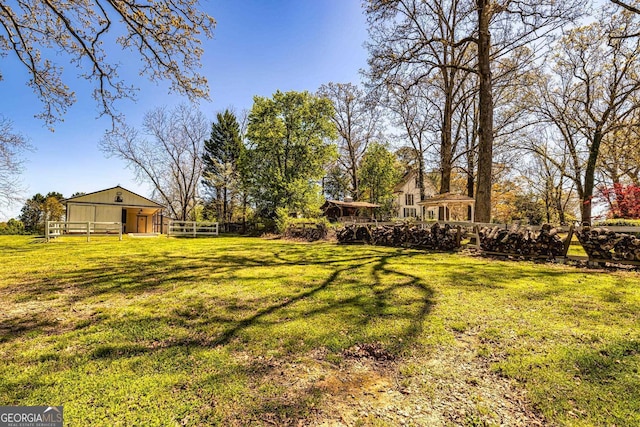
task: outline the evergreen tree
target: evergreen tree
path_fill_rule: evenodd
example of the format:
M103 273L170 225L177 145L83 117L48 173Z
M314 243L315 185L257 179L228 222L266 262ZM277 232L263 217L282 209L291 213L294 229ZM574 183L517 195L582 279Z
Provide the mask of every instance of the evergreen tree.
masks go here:
M20 220L24 225L25 231L32 233L43 233L46 221L60 221L64 216L64 207L60 202L63 198L63 194L56 192L50 192L45 196L39 193L26 201L21 211Z
M232 111L226 110L222 113L218 113L212 127L210 139L204 141L204 148L203 161L204 165L203 180L204 185L210 189L213 200L208 201L207 206L213 203L216 216L219 221L231 221L236 201L240 195L239 169L239 161L244 149L239 125L235 115Z

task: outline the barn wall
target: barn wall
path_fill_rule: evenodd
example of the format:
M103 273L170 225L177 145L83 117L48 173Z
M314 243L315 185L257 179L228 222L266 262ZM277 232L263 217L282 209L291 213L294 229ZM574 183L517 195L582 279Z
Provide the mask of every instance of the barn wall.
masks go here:
M83 202L107 204L112 204L115 202L116 198L118 192L122 192L121 197L124 201L120 203L130 203L134 200L129 200L125 202L125 199L131 194L118 188L111 189L90 194L83 196L77 197L76 200ZM133 196L128 198L133 199Z
M154 202L118 186L113 188L71 198L67 203L67 221L98 222L123 222L123 232L132 233L138 232L143 233L153 233L153 216L161 206ZM123 210L126 212L123 218ZM145 220L140 220L141 216Z
M100 222L121 222L121 216L122 208L118 206L104 206L98 205L100 206L96 206L95 221Z
M88 205L83 205L67 204L67 222L73 222L80 221L84 222L89 221L96 221L96 207Z

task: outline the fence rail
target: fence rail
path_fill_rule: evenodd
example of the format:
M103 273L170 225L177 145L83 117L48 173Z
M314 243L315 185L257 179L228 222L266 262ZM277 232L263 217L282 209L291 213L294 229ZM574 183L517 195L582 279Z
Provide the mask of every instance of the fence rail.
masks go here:
M215 236L219 235L219 228L217 222L207 222L185 221L169 221L167 236L195 237L202 236Z
M109 234L118 235L120 241L122 238L122 223L118 222L102 222L80 221L71 222L59 221L47 221L45 228L45 238L48 243L51 238L55 238L65 234L87 235L86 236L89 242L92 234Z

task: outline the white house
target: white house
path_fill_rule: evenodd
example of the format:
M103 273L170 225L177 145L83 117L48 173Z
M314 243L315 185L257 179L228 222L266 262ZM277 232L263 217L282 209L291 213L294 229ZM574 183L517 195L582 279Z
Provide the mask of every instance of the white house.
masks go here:
M418 174L414 171L407 172L400 182L394 189L395 200L394 204L397 208L396 217L401 218L433 219L437 218L437 208L426 208L422 207L417 203L421 202L420 197L420 191L418 183ZM424 184L425 188L425 197L430 197L436 194L436 190L431 183L425 180Z

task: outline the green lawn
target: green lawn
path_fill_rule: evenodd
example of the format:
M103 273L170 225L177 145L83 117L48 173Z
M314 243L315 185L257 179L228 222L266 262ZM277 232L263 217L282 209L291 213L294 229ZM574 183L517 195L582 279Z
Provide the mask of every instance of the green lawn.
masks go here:
M529 262L497 261L477 257L368 246L342 246L326 243L308 244L252 238L224 237L208 239L140 239L96 237L89 244L81 238L62 238L47 244L30 237L0 237L0 405L64 405L65 425L146 425L304 425L340 419L347 425L400 425L395 420L348 402L351 398L372 405L395 393L407 404L407 425L420 425L420 418L410 417L422 411L424 417L439 415L444 425L498 425L505 422L499 408L483 397L480 389L487 380L510 384L527 399L523 405L551 425L592 426L640 426L640 273L633 271L604 271ZM463 415L437 403L462 383L465 402ZM363 348L376 348L376 357L358 359L353 355Z

